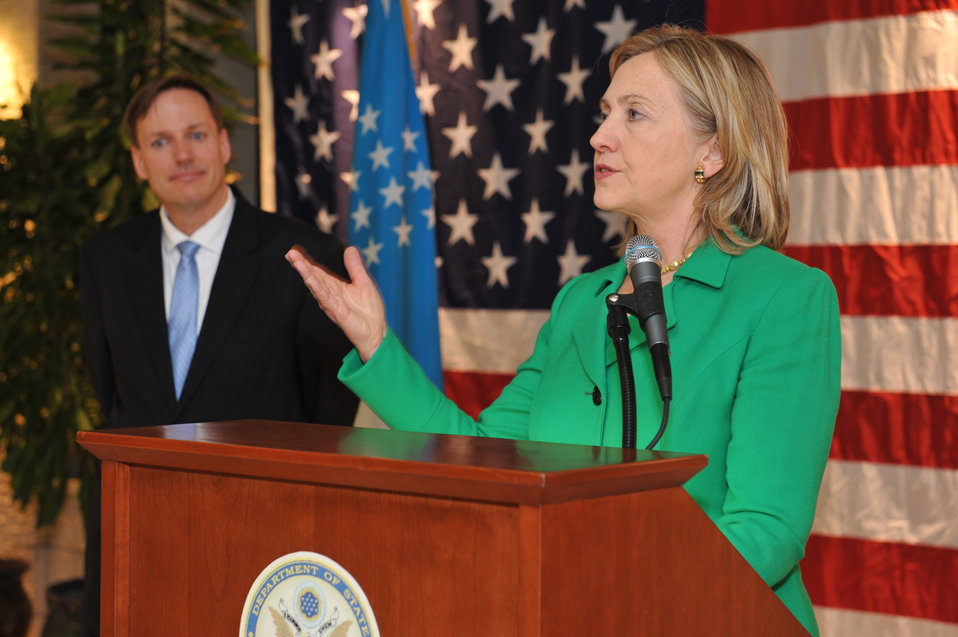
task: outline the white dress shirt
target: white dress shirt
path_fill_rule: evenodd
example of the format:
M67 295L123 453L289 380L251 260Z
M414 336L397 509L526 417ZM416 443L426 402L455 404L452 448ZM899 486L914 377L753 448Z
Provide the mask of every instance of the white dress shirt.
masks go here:
M230 189L226 204L217 213L191 235L187 236L175 227L164 208L159 209L162 228L161 248L163 267L164 299L167 319L169 315L175 273L181 257L180 252L176 247L181 241L189 240L200 245L195 257L199 279L199 288L197 314L197 334L200 333L203 320L208 303L212 285L235 209L235 197Z

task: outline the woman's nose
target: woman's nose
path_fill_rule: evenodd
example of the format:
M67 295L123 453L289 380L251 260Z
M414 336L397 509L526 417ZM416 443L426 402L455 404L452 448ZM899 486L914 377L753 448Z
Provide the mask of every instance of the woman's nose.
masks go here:
M595 151L600 152L614 151L616 147L616 142L615 137L610 129L609 120L605 118L596 131L590 139L590 145Z

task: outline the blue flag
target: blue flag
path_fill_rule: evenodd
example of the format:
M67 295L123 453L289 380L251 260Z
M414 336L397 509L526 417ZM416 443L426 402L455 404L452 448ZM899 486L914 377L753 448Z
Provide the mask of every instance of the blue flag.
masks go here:
M435 214L433 202L433 180L424 123L415 89L405 33L401 3L397 0L372 0L369 4L361 55L359 112L355 132L348 233L350 243L360 249L367 267L379 286L385 302L388 323L434 383L442 389L442 376L438 327L438 290L436 268Z

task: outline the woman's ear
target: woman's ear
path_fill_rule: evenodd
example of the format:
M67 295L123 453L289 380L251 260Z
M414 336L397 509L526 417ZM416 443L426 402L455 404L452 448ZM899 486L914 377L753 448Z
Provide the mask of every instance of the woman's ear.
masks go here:
M709 178L721 170L724 165L724 160L721 149L718 143L717 136L713 136L708 146L708 151L702 162L704 169L704 174L705 178Z

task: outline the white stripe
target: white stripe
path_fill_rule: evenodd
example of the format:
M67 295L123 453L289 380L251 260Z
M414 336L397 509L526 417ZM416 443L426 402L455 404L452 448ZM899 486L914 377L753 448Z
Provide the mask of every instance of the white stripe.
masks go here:
M951 363L952 352L958 351L958 320L949 318L859 317L846 316L841 318L843 350L842 388L852 390L945 394L958 394L958 368ZM477 371L491 373L511 374L531 353L537 333L549 315L546 310L467 310L442 308L439 314L444 369L452 371Z
M768 66L783 102L830 96L848 96L958 88L958 12L942 10L861 20L832 21L801 28L772 29L732 34L733 38L754 50Z
M824 476L813 530L816 534L857 538L873 541L919 544L944 548L958 549L958 525L954 521L958 506L958 470L940 469L875 463L828 460Z
M895 615L863 612L816 606L814 609L822 637L847 637L856 636L879 637L958 637L958 624L946 623Z
M958 349L958 318L855 317L845 316L841 318L842 334L842 389L873 391L938 394L958 394L958 367L954 363L954 354Z
M855 244L958 244L958 165L798 171L791 174L789 189L792 213L789 243L793 245L816 244L840 245Z
M513 374L516 369L532 352L538 332L548 317L548 310L469 310L441 308L439 314L443 368L450 371L478 371L490 373Z

